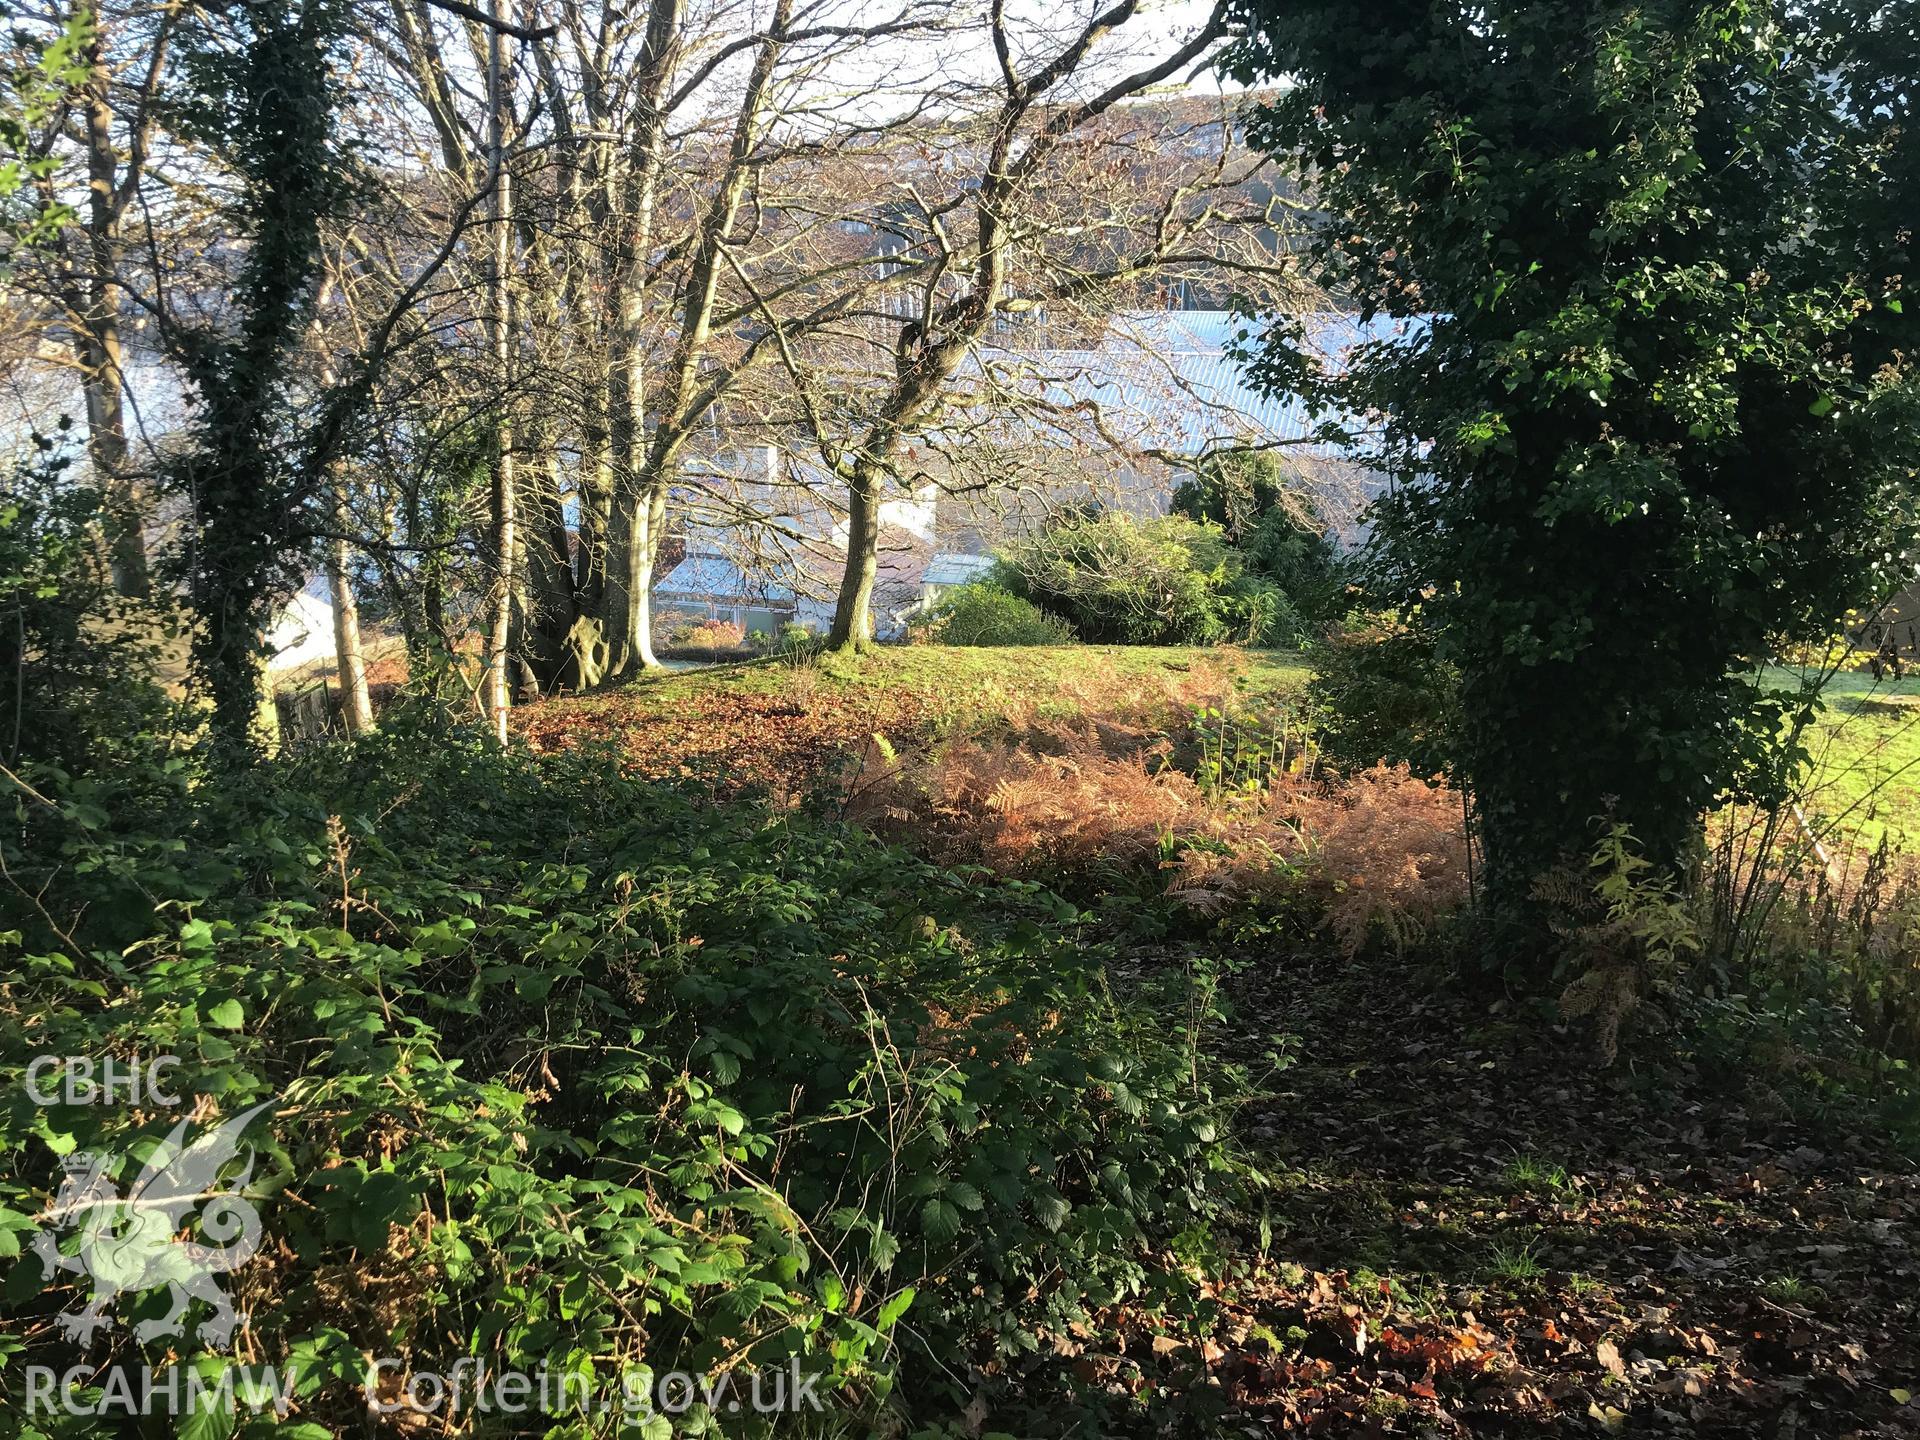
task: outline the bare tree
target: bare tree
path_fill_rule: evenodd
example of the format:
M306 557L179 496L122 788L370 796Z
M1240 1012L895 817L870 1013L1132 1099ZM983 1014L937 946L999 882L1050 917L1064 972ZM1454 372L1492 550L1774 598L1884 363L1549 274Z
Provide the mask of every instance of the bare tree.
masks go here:
M104 500L105 550L116 590L142 596L151 589L145 534L150 509L138 468L131 459L127 349L122 316L128 304L130 218L147 198L162 85L183 6L170 0L155 7L117 5L21 12L20 16L53 33L81 18L91 19L84 79L52 109L33 144L37 155L60 162L37 178L43 201L51 210L82 191L51 246L30 254L16 279L53 301L83 396L89 462Z
M866 290L829 337L782 345L797 415L830 472L845 484L847 547L830 642L859 649L871 640L883 507L891 490L909 491L922 479L953 484L953 469L925 463L942 430L974 431L989 414L1005 419L1009 403L1034 410L1043 398L997 383L991 353L1008 340L1010 324L1044 318L1051 328L1096 327L1114 306L1139 301L1157 277L1197 276L1259 294L1286 283L1287 257L1273 244L1271 204L1251 182L1265 161L1235 154L1234 128L1227 116L1149 98L1158 86L1204 63L1227 34L1218 13L1185 38L1160 42L1144 57L1127 29L1141 14L1136 0L1121 0L1063 31L1043 24L1017 32L1000 0L991 0L979 22L993 71L959 107L889 146L863 221L885 244L856 282ZM764 290L763 315L776 330L792 330Z

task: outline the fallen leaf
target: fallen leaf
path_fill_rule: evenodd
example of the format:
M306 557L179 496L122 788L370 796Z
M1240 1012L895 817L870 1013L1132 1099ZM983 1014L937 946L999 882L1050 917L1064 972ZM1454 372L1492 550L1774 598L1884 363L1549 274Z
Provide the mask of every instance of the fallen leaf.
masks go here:
M1626 1365L1616 1345L1610 1340L1602 1340L1595 1346L1594 1355L1599 1364L1617 1379L1624 1379L1626 1374Z

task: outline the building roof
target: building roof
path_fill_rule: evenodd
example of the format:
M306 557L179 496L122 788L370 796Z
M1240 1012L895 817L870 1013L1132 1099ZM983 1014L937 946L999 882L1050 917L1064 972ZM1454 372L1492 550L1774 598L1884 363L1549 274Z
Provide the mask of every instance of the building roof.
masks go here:
M766 556L743 567L739 560L711 553L692 553L654 584L654 593L664 598L716 602L753 607L782 607L794 605L803 597L811 601L830 601L838 589L843 561L841 553L805 551L790 555ZM877 614L916 599L921 578L930 561L931 546L910 531L890 524L881 531L873 605Z
M759 605L783 605L795 603L796 596L792 587L769 577L748 575L732 560L709 554L698 554L687 557L655 585L655 593L668 597L696 599L719 599Z
M981 579L996 563L992 556L951 552L939 552L932 556L921 576L923 584L954 586L966 584Z

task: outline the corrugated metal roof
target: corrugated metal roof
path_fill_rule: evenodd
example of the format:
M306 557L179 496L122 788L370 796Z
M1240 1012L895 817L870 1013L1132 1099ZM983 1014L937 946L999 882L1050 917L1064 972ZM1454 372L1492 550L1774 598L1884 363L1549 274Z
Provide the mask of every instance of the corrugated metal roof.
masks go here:
M1146 349L1161 353L1188 350L1216 352L1258 341L1269 322L1224 310L1121 311L1112 318L1101 348ZM1337 369L1358 344L1409 338L1421 328L1421 322L1378 315L1365 322L1357 314L1346 312L1313 312L1294 317L1302 322L1309 347L1327 363Z
M1146 347L1158 350L1177 349L1221 350L1249 330L1252 322L1232 311L1161 311L1120 312L1114 316L1102 341L1103 347Z
M963 585L978 579L993 568L995 561L991 556L966 554L954 552L940 552L933 556L922 575L923 583L937 585Z
M656 593L668 596L723 599L745 603L766 604L791 604L796 598L792 589L766 579L748 576L732 561L720 557L700 555L686 558L654 586Z

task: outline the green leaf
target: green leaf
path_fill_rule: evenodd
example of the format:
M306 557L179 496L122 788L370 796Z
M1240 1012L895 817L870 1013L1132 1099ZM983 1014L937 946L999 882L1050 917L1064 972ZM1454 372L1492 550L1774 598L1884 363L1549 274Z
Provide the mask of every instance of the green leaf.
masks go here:
M230 998L218 1003L207 1012L207 1022L217 1028L229 1030L240 1030L245 1022L244 1010L238 1000Z
M21 1253L20 1233L37 1230L38 1226L32 1217L0 1205L0 1258L13 1258Z
M983 1200L979 1191L973 1186L964 1182L955 1182L947 1187L946 1198L953 1204L964 1210L977 1211L983 1209Z
M1071 1209L1068 1201L1056 1192L1045 1191L1036 1195L1033 1202L1036 1217L1047 1230L1057 1232L1065 1222Z
M928 1200L919 1213L920 1225L929 1242L937 1246L947 1244L957 1236L961 1228L961 1212L955 1205L941 1198Z
M208 1358L195 1363L192 1367L201 1382L190 1409L179 1417L175 1429L178 1440L227 1440L234 1432L236 1420L232 1389L219 1383L230 1367L230 1361L218 1358Z
M882 1331L889 1329L910 1307L917 1293L915 1287L907 1286L888 1298L881 1306L875 1320L875 1329Z

